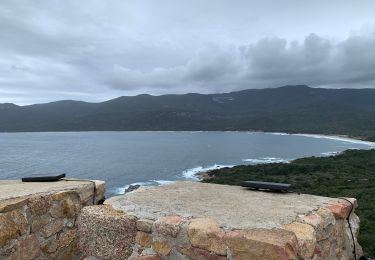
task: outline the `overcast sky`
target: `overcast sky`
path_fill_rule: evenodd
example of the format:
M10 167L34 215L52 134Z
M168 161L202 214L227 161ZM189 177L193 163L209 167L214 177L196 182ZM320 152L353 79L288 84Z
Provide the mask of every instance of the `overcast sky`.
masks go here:
M375 0L310 0L272 0L124 0L40 0L36 1L0 0L0 103L9 102L20 104L38 103L64 99L71 99L97 102L123 95L181 93L196 92L203 93L226 92L249 88L275 87L290 84L305 84L316 87L345 88L375 88Z

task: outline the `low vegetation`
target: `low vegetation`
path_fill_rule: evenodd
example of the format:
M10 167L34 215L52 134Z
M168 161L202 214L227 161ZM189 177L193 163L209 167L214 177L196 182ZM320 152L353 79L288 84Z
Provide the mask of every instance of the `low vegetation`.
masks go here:
M325 157L310 157L295 160L289 164L285 163L278 163L254 165L243 165L230 168L226 168L215 170L208 172L208 176L213 178L204 179L204 182L235 185L240 185L242 181L249 180L277 182L291 183L294 191L304 193L332 197L352 197L357 198L359 206L356 212L360 218L361 222L361 227L359 237L359 241L363 248L366 254L375 256L375 150L349 150L337 156Z

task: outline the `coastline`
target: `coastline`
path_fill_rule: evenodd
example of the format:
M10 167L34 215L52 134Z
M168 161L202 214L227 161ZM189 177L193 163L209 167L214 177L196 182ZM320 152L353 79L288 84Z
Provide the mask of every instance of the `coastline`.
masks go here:
M255 131L242 131L249 133L260 133L272 135L291 136L289 135L296 136L307 137L311 138L326 139L341 141L353 143L358 143L367 145L371 147L372 149L375 148L375 142L367 141L345 135L329 135L319 134L297 133L274 132ZM208 180L214 178L207 173L213 170L207 170L209 171L204 171L193 174L193 178L199 181ZM327 154L320 157L325 157L336 156L341 154L347 150L339 152L335 152L331 155L329 151ZM239 165L230 166L226 166L220 167L223 168L230 168L241 165L240 163ZM305 156L300 158L296 158L290 161L290 162L297 159L306 158ZM268 164L271 162L256 163L259 164ZM226 131L229 132L243 132L241 131ZM279 163L290 163L288 162L276 162Z
M319 134L297 133L275 132L253 131L113 131L116 132L155 132L159 133L163 132L174 133L182 132L186 133L209 132L224 132L233 133L256 134L261 134L285 136L298 136L310 138L325 139L334 140L352 143L357 144L362 144L367 145L371 148L375 148L375 142L366 141L356 138L350 137L346 135L329 135ZM246 164L228 165L218 164L206 167L198 166L187 169L182 172L182 176L187 180L196 181L200 182L212 178L208 173L209 171L219 169L226 168L230 168L241 165L248 165ZM154 182L157 182L157 185L163 185L173 183L177 180L168 180L160 182L158 181L152 180L150 181L138 182L129 184L122 187L118 187L116 192L113 193L118 194L124 194L126 189L131 185L152 186ZM335 156L340 154L345 151L343 151L339 152L328 152L320 157ZM265 160L262 162L258 162L253 164L263 164L276 163L281 161ZM278 158L270 158L281 160L287 163L297 159L306 158L304 157L298 157L300 158L295 158L289 161ZM265 159L271 159L269 158L262 158Z

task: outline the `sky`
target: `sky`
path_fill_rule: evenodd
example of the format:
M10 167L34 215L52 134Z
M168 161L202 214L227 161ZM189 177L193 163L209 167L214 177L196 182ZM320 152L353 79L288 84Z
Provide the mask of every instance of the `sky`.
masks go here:
M36 1L22 0L0 0L0 103L14 103L22 105L68 99L98 102L125 95L149 94L158 95L174 93L210 93L227 92L245 89L275 87L286 85L303 84L315 87L338 88L375 88L375 0L316 0L312 1L300 0L158 0L40 0Z

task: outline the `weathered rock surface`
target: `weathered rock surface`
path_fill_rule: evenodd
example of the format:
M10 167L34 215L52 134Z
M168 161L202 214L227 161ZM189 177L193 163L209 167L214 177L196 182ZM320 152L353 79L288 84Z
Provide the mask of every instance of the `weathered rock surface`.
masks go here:
M132 247L135 241L137 232L136 225L136 218L128 215L123 212L115 210L110 205L101 205L99 206L89 206L82 209L78 222L79 232L79 246L82 252L87 256L93 256L102 259L127 259L132 253Z
M196 219L192 219L190 223L188 232L191 243L194 247L205 249L219 255L226 255L226 249L227 247L224 241L224 237L225 233L219 226L217 222L211 219L207 218L200 218Z
M296 237L294 233L286 230L280 229L251 229L249 230L232 231L227 234L225 238L231 250L232 257L239 260L252 259L256 260L267 259L296 259L297 257L298 246Z

